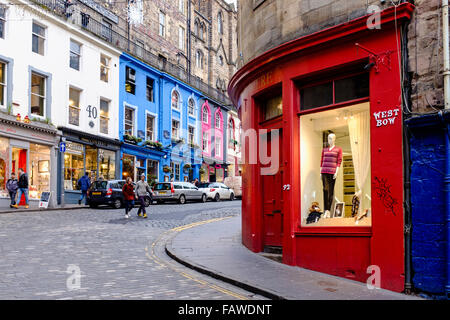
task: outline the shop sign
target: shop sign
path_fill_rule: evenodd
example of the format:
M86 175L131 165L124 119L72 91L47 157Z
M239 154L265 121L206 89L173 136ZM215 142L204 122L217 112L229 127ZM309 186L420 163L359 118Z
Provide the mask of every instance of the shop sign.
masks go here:
M50 192L42 192L39 204L39 208L48 208L48 206L51 194Z
M395 121L399 115L400 109L396 108L397 109L393 109L385 111L377 112L373 113L376 122L376 126L379 127L391 125L395 125Z
M71 142L67 142L66 147L66 152L72 154L79 155L83 155L84 151L83 145L76 143Z

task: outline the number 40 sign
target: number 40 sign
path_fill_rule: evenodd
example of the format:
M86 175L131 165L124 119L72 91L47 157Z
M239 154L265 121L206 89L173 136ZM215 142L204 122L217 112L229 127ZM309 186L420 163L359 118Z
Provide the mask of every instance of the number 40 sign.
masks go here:
M96 119L98 115L98 112L96 107L91 107L93 106L89 105L88 106L86 109L86 110L88 113L88 117L91 118Z

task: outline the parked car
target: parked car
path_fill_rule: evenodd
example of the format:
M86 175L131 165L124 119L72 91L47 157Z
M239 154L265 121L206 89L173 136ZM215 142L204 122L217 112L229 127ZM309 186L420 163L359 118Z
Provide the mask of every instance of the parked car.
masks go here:
M230 188L235 192L235 197L243 198L242 197L242 176L236 176L232 177L226 177L224 180L224 184Z
M199 186L199 190L201 190L205 193L206 193L208 199L211 199L217 202L224 199L233 201L235 198L235 191L224 184L215 182L216 183L201 183Z
M153 191L154 191L154 198L158 203L162 203L166 201L177 201L181 204L185 204L186 202L191 200L195 201L206 202L207 200L207 195L193 184L186 182L163 182L155 184Z
M116 209L121 208L124 202L122 190L123 185L127 182L124 180L101 180L93 182L93 183L87 195L88 203L91 208L95 208L101 205L109 205ZM148 193L145 199L145 204L147 208L152 202L153 195ZM135 184L133 183L133 184L135 188Z

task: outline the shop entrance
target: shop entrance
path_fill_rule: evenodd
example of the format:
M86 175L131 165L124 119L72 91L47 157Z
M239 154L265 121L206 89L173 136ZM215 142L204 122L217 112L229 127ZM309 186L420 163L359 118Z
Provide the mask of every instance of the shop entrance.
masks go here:
M282 147L283 143L282 134L282 129L274 129L279 131L279 140L275 139L274 131L270 131L265 135L267 140L267 154L273 158L275 148L278 148L279 154L278 160L272 160L278 162L278 168L275 168L273 173L261 175L262 183L263 234L263 246L266 251L273 251L281 253L283 234L283 216L284 218L283 207L284 203L283 196L283 174L284 170L282 158ZM273 162L261 166L262 169L265 168L273 167Z
M11 172L15 173L17 179L19 179L19 176L18 169L21 168L26 172L27 172L27 149L13 147L11 153L12 151L11 164ZM25 205L25 196L23 193L21 199L16 199L20 206L21 205Z

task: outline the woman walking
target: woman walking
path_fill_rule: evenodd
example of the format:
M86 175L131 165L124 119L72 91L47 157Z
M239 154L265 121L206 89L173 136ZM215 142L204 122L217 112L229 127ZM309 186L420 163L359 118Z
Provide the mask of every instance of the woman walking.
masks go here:
M128 177L125 184L122 189L125 205L125 218L128 219L129 217L129 213L132 209L134 206L135 195L131 177Z
M143 218L147 218L145 203L145 199L147 195L147 193L151 196L152 192L148 184L145 180L145 174L142 174L141 177L140 181L137 182L136 189L136 194L140 203L140 206L137 214L140 218L141 214L141 211L143 214Z

